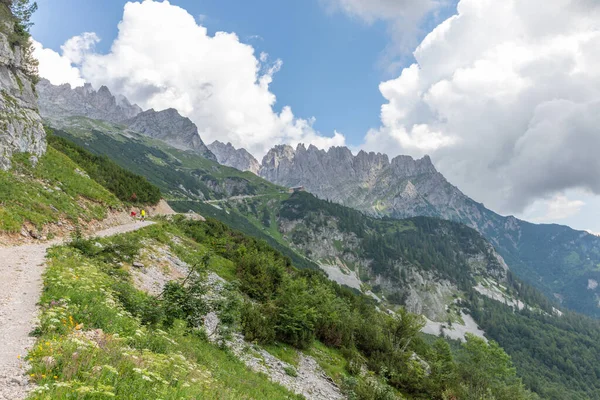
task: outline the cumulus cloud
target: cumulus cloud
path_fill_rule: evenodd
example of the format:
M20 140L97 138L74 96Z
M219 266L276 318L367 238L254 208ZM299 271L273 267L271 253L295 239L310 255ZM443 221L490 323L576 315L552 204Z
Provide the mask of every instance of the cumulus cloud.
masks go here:
M597 153L600 146L600 68L600 5L591 1L558 0L550 2L541 0L461 0L457 7L457 14L444 21L425 37L414 53L416 62L403 70L399 77L381 84L379 89L386 101L381 110L381 127L370 131L365 138L365 148L394 154L407 153L417 157L429 152L440 170L454 183L472 197L501 212L521 212L536 199L552 197L569 189L579 188L600 194L600 158ZM576 204L570 203L570 210L577 210Z
M81 86L85 83L84 79L81 76L78 68L74 67L71 60L67 57L63 56L51 49L44 48L41 43L33 40L34 50L33 54L35 58L39 60L39 75L47 79L54 85L58 85L67 83L74 87Z
M550 200L542 202L541 206L545 209L543 215L531 219L535 222L552 222L565 219L579 213L582 208L585 204L585 202L581 200L572 200L563 195L557 195Z
M131 101L145 108L163 109L173 107L196 123L203 140L210 143L214 140L231 142L237 147L243 147L260 157L273 145L279 143L295 144L299 142L312 143L323 148L346 143L343 135L336 133L331 137L322 136L313 127L314 120L295 117L290 107L284 106L279 113L274 110L276 98L269 88L274 76L282 66L281 60L270 60L266 53L256 55L253 46L242 43L235 33L218 32L213 36L187 11L170 3L147 0L143 2L127 2L118 34L108 54L98 54L92 50L98 37L89 33L70 39L62 48L62 55L53 55L78 66L81 77L95 86L105 85L115 92L125 95ZM40 65L46 64L46 58L40 58ZM45 77L46 65L40 72Z

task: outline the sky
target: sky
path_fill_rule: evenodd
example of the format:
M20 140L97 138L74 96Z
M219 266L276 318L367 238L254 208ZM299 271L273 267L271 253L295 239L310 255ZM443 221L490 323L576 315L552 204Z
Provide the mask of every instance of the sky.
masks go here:
M278 143L310 143L324 149L334 145L347 145L354 151L362 150L417 157L429 154L439 171L469 196L502 214L512 214L532 221L567 224L576 228L600 232L600 112L600 3L594 0L502 0L319 0L285 1L200 0L144 1L40 0L32 31L41 74L53 83L105 85L146 109L176 108L195 122L204 141L222 140L250 150L259 160L269 148Z

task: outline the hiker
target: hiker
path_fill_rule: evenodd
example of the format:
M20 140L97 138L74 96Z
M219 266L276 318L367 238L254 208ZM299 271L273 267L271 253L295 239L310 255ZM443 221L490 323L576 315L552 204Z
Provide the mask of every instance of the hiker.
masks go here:
M132 209L130 216L135 220L136 218L136 212L133 210Z
M141 212L141 220L144 221L145 219L146 213L145 209L142 209Z

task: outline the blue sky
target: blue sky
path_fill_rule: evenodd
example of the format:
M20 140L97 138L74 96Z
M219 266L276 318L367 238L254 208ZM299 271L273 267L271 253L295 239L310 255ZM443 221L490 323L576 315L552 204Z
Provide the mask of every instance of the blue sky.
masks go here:
M218 31L235 32L242 42L252 45L259 52L263 51L283 61L283 68L275 75L271 90L277 97L276 112L284 105L291 105L295 115L303 118L316 117L315 128L328 137L336 130L342 132L350 145L359 145L368 129L378 126L380 110L383 99L378 88L380 82L390 78L392 72L380 63L390 39L385 22L379 21L370 24L339 12L331 12L317 0L288 1L274 0L174 0L170 3L183 7L191 14L198 17L211 35ZM47 47L57 51L67 39L85 32L95 32L102 40L95 49L102 53L106 53L117 34L117 24L122 18L125 1L59 0L38 0L39 9L34 18L33 37ZM402 59L407 66L414 60L408 51ZM434 23L430 17L424 24L427 28ZM444 13L452 12L452 7L448 7ZM428 28L419 35L424 36Z
M209 143L214 140L231 141L236 147L245 147L259 159L276 143L310 143L322 148L346 143L354 150L380 151L391 156L406 154L417 158L429 153L437 169L465 193L501 214L513 214L539 222L556 222L600 232L600 205L599 116L600 76L597 71L600 42L600 6L568 0L446 0L171 0L173 6L155 1L126 5L125 0L39 0L32 31L40 64L40 74L57 84L91 82L97 87L103 84L147 108L176 108L195 122L203 139ZM94 35L74 37L92 31L102 39L93 50L85 47L96 40ZM406 30L414 20L420 21L418 30ZM226 35L214 36L216 32L234 32L239 39ZM117 37L120 20L128 28ZM425 36L437 27L441 28L424 42ZM65 53L60 46L73 37ZM270 54L267 60L260 57L261 51ZM284 61L279 70L277 59Z

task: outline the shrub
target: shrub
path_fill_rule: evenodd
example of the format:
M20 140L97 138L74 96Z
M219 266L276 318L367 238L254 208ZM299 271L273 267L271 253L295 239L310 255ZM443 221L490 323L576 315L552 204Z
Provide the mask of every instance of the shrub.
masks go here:
M282 291L281 295L276 299L277 312L277 321L276 326L277 338L282 342L290 344L301 349L306 348L313 342L315 335L315 325L317 318L317 314L315 309L311 304L313 300L310 295L307 289L307 282L303 279L296 279L289 282Z
M263 344L272 344L275 340L275 320L274 315L276 311L274 307L271 303L261 304L257 304L250 302L246 302L241 313L241 319L242 331L247 341L262 343Z

